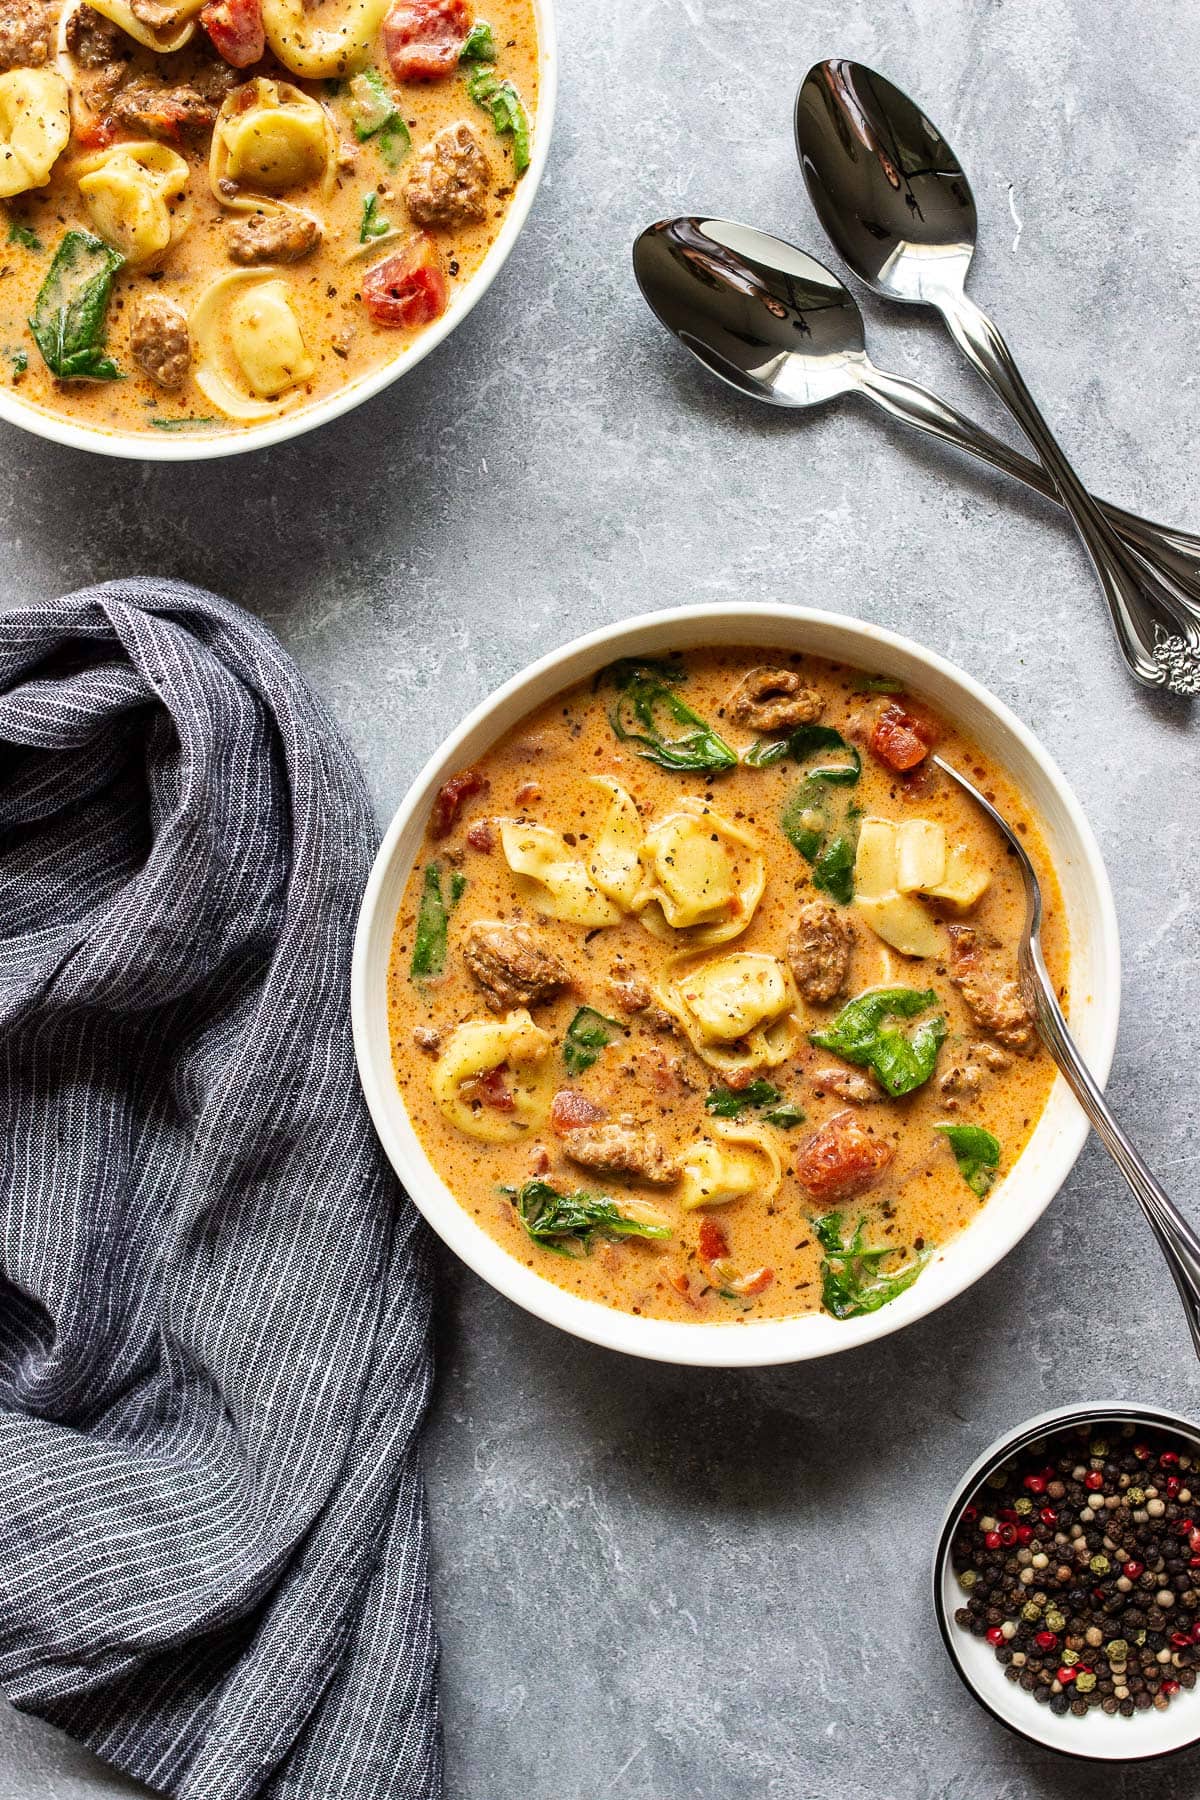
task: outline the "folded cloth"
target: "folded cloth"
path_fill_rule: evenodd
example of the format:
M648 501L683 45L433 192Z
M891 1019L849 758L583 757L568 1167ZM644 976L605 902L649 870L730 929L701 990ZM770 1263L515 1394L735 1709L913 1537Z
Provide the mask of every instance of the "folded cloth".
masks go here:
M0 1683L17 1706L48 1719L151 1788L190 1800L429 1800L441 1787L436 1668L418 1433L430 1387L430 1273L423 1227L382 1162L357 1082L349 1020L350 943L374 838L365 786L332 718L267 629L239 608L177 582L120 580L0 619Z

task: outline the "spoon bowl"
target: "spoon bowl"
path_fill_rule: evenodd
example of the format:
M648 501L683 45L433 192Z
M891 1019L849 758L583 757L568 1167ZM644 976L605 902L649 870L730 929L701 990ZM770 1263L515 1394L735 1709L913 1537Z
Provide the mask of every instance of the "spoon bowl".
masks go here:
M812 203L824 228L853 272L879 295L908 304L937 304L936 295L963 289L977 240L978 219L971 187L953 151L932 122L908 96L875 71L848 60L830 59L810 69L798 93L795 115L797 151Z
M806 252L748 226L720 219L681 217L658 222L643 231L635 242L633 258L636 280L651 310L691 353L723 381L754 398L785 408L822 405L857 386L866 351L860 310L843 283Z

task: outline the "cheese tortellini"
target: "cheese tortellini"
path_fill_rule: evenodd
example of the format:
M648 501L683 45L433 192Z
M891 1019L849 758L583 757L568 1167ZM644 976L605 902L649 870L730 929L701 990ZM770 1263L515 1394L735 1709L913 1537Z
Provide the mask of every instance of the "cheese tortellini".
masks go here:
M195 34L197 17L206 0L178 0L160 22L151 22L136 13L128 0L86 0L92 9L115 24L133 41L158 54L173 54L186 46ZM64 8L64 14L74 9Z
M659 990L659 999L679 1022L698 1056L711 1066L726 1073L775 1066L788 1058L795 1041L797 1028L792 1013L797 998L790 973L777 958L766 953L742 951L696 965L669 978Z
M187 213L177 205L187 189L189 170L185 160L162 143L147 141L115 145L80 163L78 185L98 234L120 250L130 264L144 264L162 255L187 227Z
M633 911L643 886L641 861L642 827L636 803L621 783L609 777L591 777L590 784L609 795L609 805L600 829L596 836L588 864L589 872L595 885L624 912Z
M336 178L337 136L324 106L292 84L259 77L234 90L223 103L213 132L209 164L210 184L220 203L241 210L258 206L252 195L274 196L319 180L326 198Z
M9 198L45 184L70 135L69 89L66 80L56 69L17 68L0 75L0 198Z
M377 31L392 0L342 0L339 23L330 26L325 10L313 10L301 0L263 0L262 13L267 43L279 62L292 73L304 79L342 78L368 61Z
M499 1019L465 1021L454 1030L436 1062L431 1078L433 1097L444 1116L462 1132L484 1142L499 1143L519 1140L546 1117L555 1072L549 1056L553 1039L535 1024L526 1008L518 1009ZM472 1084L503 1069L505 1107L488 1104L486 1094L472 1093Z
M749 925L766 886L766 861L755 839L695 796L684 796L673 811L648 829L641 849L648 882L634 902L644 925L656 936L670 942L686 941L689 948L714 946L740 935Z
M964 912L978 903L990 882L990 872L975 860L964 843L948 841L942 824L917 818L899 822L869 816L862 821L855 863L855 908L880 939L907 956L932 958L943 951L942 935L935 920L916 896L922 895Z
M765 1125L728 1125L714 1122L710 1135L696 1142L680 1159L682 1178L679 1201L684 1210L721 1205L746 1196L769 1201L779 1188L784 1173L781 1156Z
M553 868L554 916L594 926L613 923L620 914L636 913L645 927L662 940L690 949L708 947L731 939L746 929L762 896L766 880L766 862L755 840L696 796L683 796L668 815L644 829L636 802L620 782L610 777L591 777L591 785L607 795L609 802L587 858L569 851L560 835L544 826L513 827L542 860L539 872L527 847L520 873L533 877ZM587 893L587 919L580 910L582 894ZM505 840L506 854L513 869L518 867ZM553 911L543 898L537 898L542 911ZM571 897L564 901L560 891L569 884Z
M202 392L228 416L248 422L272 416L296 396L296 390L314 373L315 363L305 343L286 280L253 269L233 271L213 281L193 310L190 322L197 355L195 379Z
M613 924L621 915L618 906L599 888L582 856L568 846L561 833L541 825L509 820L501 822L500 835L504 856L514 874L516 890L521 901L547 916L590 928Z

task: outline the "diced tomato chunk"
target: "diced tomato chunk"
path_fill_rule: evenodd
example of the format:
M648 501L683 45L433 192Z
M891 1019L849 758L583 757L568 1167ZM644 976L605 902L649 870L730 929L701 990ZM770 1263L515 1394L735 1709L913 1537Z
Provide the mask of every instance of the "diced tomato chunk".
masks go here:
M793 1163L793 1172L798 1183L813 1199L822 1202L835 1202L859 1194L871 1185L896 1153L894 1144L876 1138L860 1124L851 1108L832 1116L800 1146Z
M501 1112L512 1112L515 1108L515 1100L507 1084L503 1067L491 1070L475 1079L471 1085L473 1096L486 1106Z
M706 1217L701 1224L698 1243L699 1255L703 1261L710 1263L729 1255L729 1244L724 1230L716 1221Z
M77 123L73 126L72 141L77 148L91 150L106 148L114 142L119 128L113 120L94 118L88 121Z
M393 74L398 81L436 80L453 74L472 25L471 11L464 0L396 0L382 23L384 48Z
M576 1090L568 1088L555 1093L551 1103L550 1116L552 1127L559 1134L602 1122L607 1116L606 1109Z
M876 721L868 740L869 749L881 760L899 772L906 772L918 766L924 759L930 746L936 744L940 735L937 724L906 699L904 705L892 702L885 706Z
M439 789L435 797L430 819L430 835L436 839L444 838L456 825L464 800L481 792L485 785L485 778L475 768L468 768L452 776Z
M261 0L210 0L200 11L200 22L218 53L232 68L245 68L262 59L265 52L265 36Z
M930 744L936 740L934 729L928 722L905 708L893 703L885 707L876 721L868 741L871 752L881 761L898 772L905 772L914 768L926 758Z
M362 281L362 299L369 317L377 324L388 328L414 327L431 323L444 313L448 303L449 289L439 250L429 234L419 231L401 250L370 269Z
M472 822L466 832L466 841L472 849L485 853L490 853L494 850L496 841L494 829L489 820L479 819Z

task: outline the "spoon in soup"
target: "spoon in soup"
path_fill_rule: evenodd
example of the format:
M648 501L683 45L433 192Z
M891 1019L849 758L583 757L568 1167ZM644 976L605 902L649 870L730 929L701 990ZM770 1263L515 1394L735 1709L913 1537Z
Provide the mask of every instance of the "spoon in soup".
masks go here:
M1018 969L1023 997L1039 1034L1102 1143L1124 1177L1151 1226L1183 1302L1196 1354L1200 1357L1200 1238L1160 1185L1114 1115L1071 1036L1044 959L1041 938L1043 911L1042 891L1034 866L1020 838L996 808L965 775L934 752L930 760L975 802L1000 831L1015 858L1022 877L1026 903L1024 927L1018 947Z
M1189 696L1200 694L1200 640L1174 581L1128 550L1077 475L1035 403L999 329L966 293L965 284L976 245L977 215L972 190L957 157L941 133L908 96L870 68L846 59L829 59L814 65L802 83L795 106L796 145L808 191L825 231L855 275L883 298L936 308L962 352L1007 405L1049 475L1093 563L1130 671L1142 684Z
M1062 505L1058 492L1041 465L1015 451L922 386L877 368L867 354L863 316L849 288L831 271L807 253L763 231L728 220L683 216L660 221L640 233L633 250L634 273L646 302L660 321L708 370L745 395L781 408L808 409L849 394L867 398L888 414L981 459ZM1101 500L1103 514L1131 548L1169 567L1191 598L1193 618L1200 626L1200 538L1148 521Z

